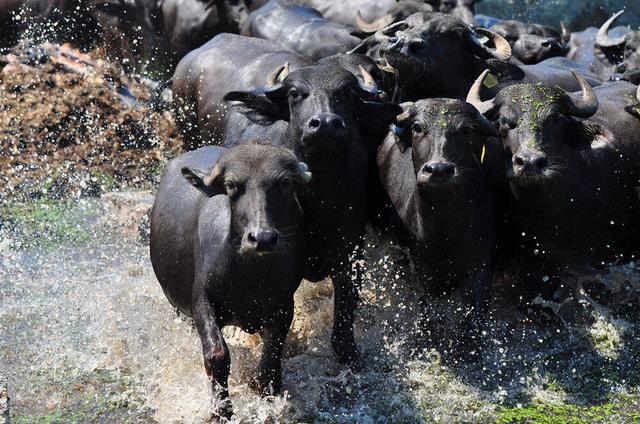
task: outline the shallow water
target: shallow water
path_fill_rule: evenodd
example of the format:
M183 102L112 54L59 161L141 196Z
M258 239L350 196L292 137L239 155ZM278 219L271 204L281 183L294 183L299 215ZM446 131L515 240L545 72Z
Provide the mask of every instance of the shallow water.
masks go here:
M356 373L336 363L329 346L332 306L330 283L304 283L296 295L296 317L286 347L283 367L284 395L262 400L245 386L257 361L260 339L232 328L225 329L232 356L231 392L236 412L234 422L339 422L350 423L401 422L493 422L529 405L569 406L573 415L606 405L609 422L629 422L640 407L638 360L639 353L637 303L640 281L634 266L616 268L606 281L620 285L606 308L593 309L589 298L566 304L558 311L562 321L549 312L548 320L513 307L506 293L496 302L493 323L484 340L486 347L479 363L459 363L434 349L449 351L448 341L458 339L450 315L460 304L449 300L431 302L430 311L419 311L417 304L420 292L407 276L401 252L369 233L366 260L367 275L358 316L357 339L364 355L364 369ZM187 318L177 315L164 297L150 266L147 246L125 235L105 201L89 199L65 211L66 216L92 237L86 242L63 241L18 249L21 232L7 226L2 230L0 258L0 378L8 384L14 421L93 422L206 422L212 400L203 368L198 337Z

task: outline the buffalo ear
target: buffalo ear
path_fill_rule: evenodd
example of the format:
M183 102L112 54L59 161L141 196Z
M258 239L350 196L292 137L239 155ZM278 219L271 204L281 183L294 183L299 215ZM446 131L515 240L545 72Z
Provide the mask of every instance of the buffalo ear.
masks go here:
M609 146L613 143L614 137L612 133L604 127L593 123L581 121L572 121L568 133L569 135L565 138L567 143L573 148L579 150L597 148L605 146Z
M223 192L223 172L220 166L216 165L208 176L205 171L197 170L193 170L187 167L183 167L181 170L183 177L193 186L209 197L224 193Z
M273 98L263 91L251 91L249 92L229 92L224 97L224 101L236 102L233 106L236 111L244 115L253 122L260 125L266 126L270 125L279 120L289 120L288 108L282 106L271 99Z

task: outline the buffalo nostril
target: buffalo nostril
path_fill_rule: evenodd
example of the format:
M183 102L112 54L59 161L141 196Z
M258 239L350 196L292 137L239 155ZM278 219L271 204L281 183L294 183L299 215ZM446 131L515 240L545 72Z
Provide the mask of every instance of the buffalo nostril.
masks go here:
M424 48L425 44L424 41L420 40L415 40L417 41L411 41L409 45L409 49L413 51L417 51L423 48Z
M525 163L523 158L519 156L516 156L514 159L515 164L519 166L524 166L524 162Z
M339 118L335 118L331 120L331 125L336 129L342 129L344 126L344 122Z
M309 122L309 127L314 128L319 128L321 124L321 123L320 119L316 118L312 118Z
M247 240L252 243L256 243L257 241L256 235L252 232L249 232L247 236Z
M548 160L546 157L542 156L537 158L533 161L536 169L540 170L544 168L548 165Z
M278 239L277 233L273 231L265 231L257 233L256 238L256 242L258 250L262 249L266 249L274 247L277 243Z

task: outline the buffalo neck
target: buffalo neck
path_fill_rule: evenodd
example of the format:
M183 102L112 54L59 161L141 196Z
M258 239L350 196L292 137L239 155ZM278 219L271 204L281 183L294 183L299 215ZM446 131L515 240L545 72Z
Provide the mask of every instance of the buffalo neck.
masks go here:
M407 216L408 219L419 224L417 228L418 232L412 236L422 241L427 240L431 243L435 240L442 240L442 244L447 244L453 242L459 237L459 233L465 230L474 218L478 216L477 210L482 204L480 196L489 196L488 190L482 176L478 172L479 182L473 183L467 182L458 186L450 192L434 194L422 191L416 184L412 197L413 208L413 216Z

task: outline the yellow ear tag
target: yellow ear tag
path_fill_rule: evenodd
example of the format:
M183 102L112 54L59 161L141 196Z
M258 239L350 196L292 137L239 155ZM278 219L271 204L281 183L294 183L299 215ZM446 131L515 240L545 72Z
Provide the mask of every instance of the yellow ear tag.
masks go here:
M484 145L482 146L481 159L481 163L485 162L484 161L486 150L486 145Z
M484 80L483 85L488 88L492 88L498 85L499 81L498 81L497 77L490 73L488 73Z

